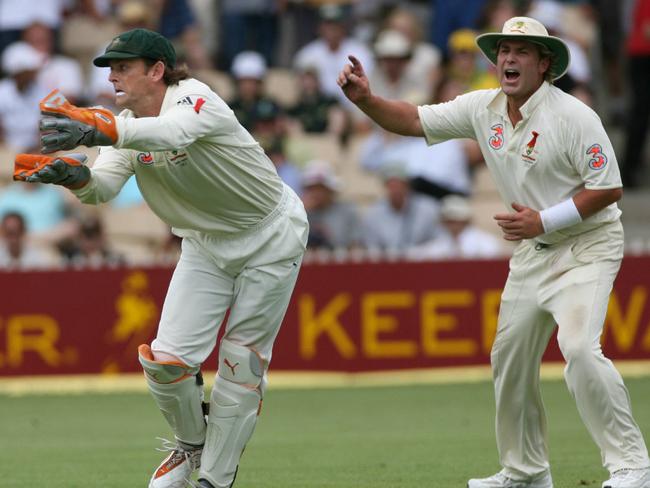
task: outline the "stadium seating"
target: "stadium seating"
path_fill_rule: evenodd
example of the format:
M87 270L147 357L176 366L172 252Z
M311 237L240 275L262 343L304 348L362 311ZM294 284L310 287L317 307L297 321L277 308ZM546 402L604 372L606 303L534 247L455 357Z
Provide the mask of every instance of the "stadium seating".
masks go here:
M0 143L0 185L4 186L5 185L12 181L14 161L15 157L15 152L6 145Z
M61 30L61 45L62 51L68 56L75 58L85 70L86 76L92 67L92 60L98 53L102 51L112 38L120 33L120 28L118 22L112 19L106 19L101 22L84 15L75 15L68 18L63 24Z
M111 248L128 256L128 261L132 263L141 263L146 264L153 261L156 253L169 234L169 227L158 218L149 208L146 204L142 203L138 206L119 209L110 208L107 204L102 206L102 214L106 237Z
M282 68L270 68L267 72L264 82L264 88L267 95L278 102L283 107L290 107L296 102L298 95L298 83L296 75L291 70ZM227 102L231 101L235 95L235 88L233 80L230 74L223 71L211 69L193 70L192 75L209 86Z
M282 107L290 107L296 103L298 96L298 82L296 74L292 71L288 69L278 68L270 68L267 72L265 80L265 90L268 95L279 103Z

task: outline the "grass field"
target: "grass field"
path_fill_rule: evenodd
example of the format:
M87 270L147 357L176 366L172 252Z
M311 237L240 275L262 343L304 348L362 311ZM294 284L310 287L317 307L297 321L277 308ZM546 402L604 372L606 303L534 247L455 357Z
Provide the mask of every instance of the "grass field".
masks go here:
M236 488L439 488L464 487L468 477L491 474L498 469L493 434L493 394L490 382L464 384L332 389L269 390L256 432L243 457ZM151 471L161 459L156 436L170 436L162 417L147 394L125 393L121 394L97 394L0 396L0 487L12 488L35 486L53 488L117 488L146 487ZM563 381L544 381L543 388L549 419L551 459L556 488L598 487L607 474L600 464L600 456L582 424ZM650 440L650 377L625 380L632 397L635 416L646 437Z

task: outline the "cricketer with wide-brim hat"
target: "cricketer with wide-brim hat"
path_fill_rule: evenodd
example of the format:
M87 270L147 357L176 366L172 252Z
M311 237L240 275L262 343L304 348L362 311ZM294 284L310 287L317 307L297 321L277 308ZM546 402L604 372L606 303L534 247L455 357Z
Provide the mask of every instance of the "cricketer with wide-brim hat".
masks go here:
M373 94L362 66L353 56L336 79L346 96L383 129L406 136L424 137L429 145L452 139L472 138L478 142L484 159L507 210L493 216L505 239L516 244L501 298L496 334L491 352L496 402L496 437L501 470L490 477L469 479L467 488L554 488L549 460L546 418L539 378L541 359L557 328L557 343L566 363L565 379L584 424L601 452L602 463L611 475L601 488L650 488L650 461L643 436L632 415L629 397L620 374L604 355L600 343L610 295L624 253L623 231L617 202L622 196L621 178L613 147L597 114L589 106L550 83L565 72L571 59L564 41L549 35L545 27L533 18L517 17L507 20L501 32L479 35L476 44L495 65L500 88L471 91L445 103L416 106L403 101L385 99Z

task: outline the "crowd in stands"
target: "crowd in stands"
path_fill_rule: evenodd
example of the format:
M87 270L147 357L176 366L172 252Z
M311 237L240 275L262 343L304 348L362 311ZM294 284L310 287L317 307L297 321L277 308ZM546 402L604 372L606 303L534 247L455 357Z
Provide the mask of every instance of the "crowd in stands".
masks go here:
M156 30L172 40L195 77L210 85L230 106L241 123L255 136L275 166L281 178L303 198L311 226L308 246L313 253L362 252L369 256L387 256L418 260L507 257L512 249L480 211L502 204L489 188L478 189L485 168L476 141L454 140L428 147L424 140L383 132L345 98L335 79L351 54L363 62L375 94L421 104L446 102L469 90L499 87L493 68L481 54L473 40L482 31L500 31L505 19L524 14L544 22L550 33L566 39L572 54L568 73L555 84L595 108L608 127L623 134L618 153L625 187L641 187L648 160L646 147L650 109L650 0L462 0L309 0L17 0L1 0L0 13L0 269L22 269L68 266L112 266L174 261L180 242L147 208L132 177L115 201L97 208L84 206L61 187L10 182L14 153L39 151L39 100L57 87L75 104L113 106L113 91L106 68L95 68L91 62L117 33L140 26Z

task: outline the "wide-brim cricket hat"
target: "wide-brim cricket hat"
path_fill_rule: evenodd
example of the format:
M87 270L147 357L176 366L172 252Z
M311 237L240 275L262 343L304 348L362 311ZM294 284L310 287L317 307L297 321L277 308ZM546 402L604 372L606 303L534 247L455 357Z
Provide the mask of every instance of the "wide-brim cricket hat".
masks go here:
M106 48L104 54L94 59L93 64L99 67L108 67L111 60L122 59L145 58L162 61L171 68L175 67L176 61L176 53L172 44L167 38L156 32L146 29L138 28L123 33L115 37Z
M497 49L499 42L508 39L513 40L522 40L541 44L547 47L553 54L553 60L551 66L552 79L557 79L564 75L568 68L570 60L569 50L565 42L561 39L557 37L549 35L545 26L535 19L527 17L513 17L505 22L501 33L487 33L479 35L475 40L480 49L491 62L496 65L497 55Z

